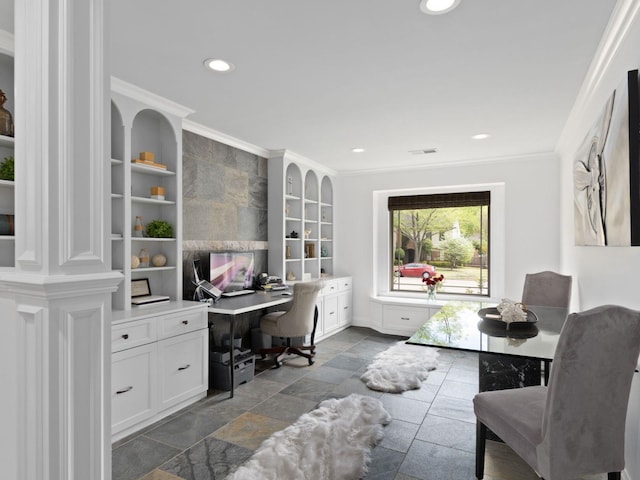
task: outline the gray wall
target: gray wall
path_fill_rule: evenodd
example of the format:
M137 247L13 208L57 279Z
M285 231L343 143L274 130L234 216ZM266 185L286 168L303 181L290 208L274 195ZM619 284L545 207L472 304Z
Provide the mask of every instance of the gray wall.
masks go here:
M200 257L204 276L208 279L208 254L212 251L254 251L257 272L268 271L267 216L267 159L255 155L188 131L183 131L183 262L184 272L183 295L185 299L192 299L194 289L192 283L192 260ZM227 319L210 316L210 322L215 323L215 327L212 331L212 344L220 344L219 336L228 329ZM249 329L257 323L257 315L246 315L240 319L238 327L245 337L244 345L248 345Z

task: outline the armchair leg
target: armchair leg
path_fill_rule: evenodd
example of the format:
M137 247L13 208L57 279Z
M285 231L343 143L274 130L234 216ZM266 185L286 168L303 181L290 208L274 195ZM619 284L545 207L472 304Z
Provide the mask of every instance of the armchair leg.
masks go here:
M608 480L621 480L621 472L611 472L609 473L608 474Z
M485 453L486 441L487 427L478 420L477 422L476 439L476 477L478 480L482 480L484 475L484 469ZM612 480L611 478L608 480Z

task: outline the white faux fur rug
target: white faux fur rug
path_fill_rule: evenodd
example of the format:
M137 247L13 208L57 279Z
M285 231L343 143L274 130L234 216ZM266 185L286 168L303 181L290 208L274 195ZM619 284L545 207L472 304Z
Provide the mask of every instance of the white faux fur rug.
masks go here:
M366 474L370 457L370 448L376 445L383 437L383 425L389 423L391 419L379 400L369 397L353 394L345 398L325 400L313 411L303 415L293 424L264 441L249 459L234 472L228 476L226 480L284 480L288 479L329 480L358 480Z
M407 344L402 341L375 356L373 362L368 366L366 372L360 377L370 389L384 392L399 393L407 390L420 388L421 384L428 376L429 371L434 370L437 366L437 350L429 347Z

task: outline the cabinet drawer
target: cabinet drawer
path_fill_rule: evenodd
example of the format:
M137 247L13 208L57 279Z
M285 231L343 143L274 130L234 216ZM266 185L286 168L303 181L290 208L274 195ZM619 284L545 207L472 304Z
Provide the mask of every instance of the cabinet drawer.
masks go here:
M345 291L352 290L352 277L346 277L338 280L338 287L339 291Z
M163 410L208 389L208 359L204 357L207 350L208 330L201 330L159 341L158 350L160 362L160 409Z
M334 294L338 292L338 281L336 280L326 281L321 291L321 295L324 296Z
M203 329L207 327L207 316L206 311L180 313L169 315L164 315L158 318L158 338L161 339L171 337L177 335Z
M154 319L144 319L146 320L135 321L114 326L111 333L112 341L112 352L118 352L127 349L150 343L156 341L156 324Z
M111 395L112 421L112 433L116 433L126 428L136 424L154 415L156 398L156 376L157 355L156 344L150 344L112 354Z
M430 316L430 310L427 308L423 308L396 306L384 306L383 323L385 329L397 332L412 334L428 320Z

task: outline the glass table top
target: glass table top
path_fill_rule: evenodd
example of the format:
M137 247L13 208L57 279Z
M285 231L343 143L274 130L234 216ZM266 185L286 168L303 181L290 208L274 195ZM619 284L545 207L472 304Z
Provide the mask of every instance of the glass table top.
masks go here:
M440 312L431 317L415 334L408 339L408 343L481 352L519 356L544 360L552 360L556 349L562 327L569 311L563 308L532 306L528 304L527 309L535 313L538 321L526 324L510 325L507 329L507 324L499 320L482 319L478 314L479 310L488 307L495 307L495 303L461 301L459 302L449 302L442 306Z

